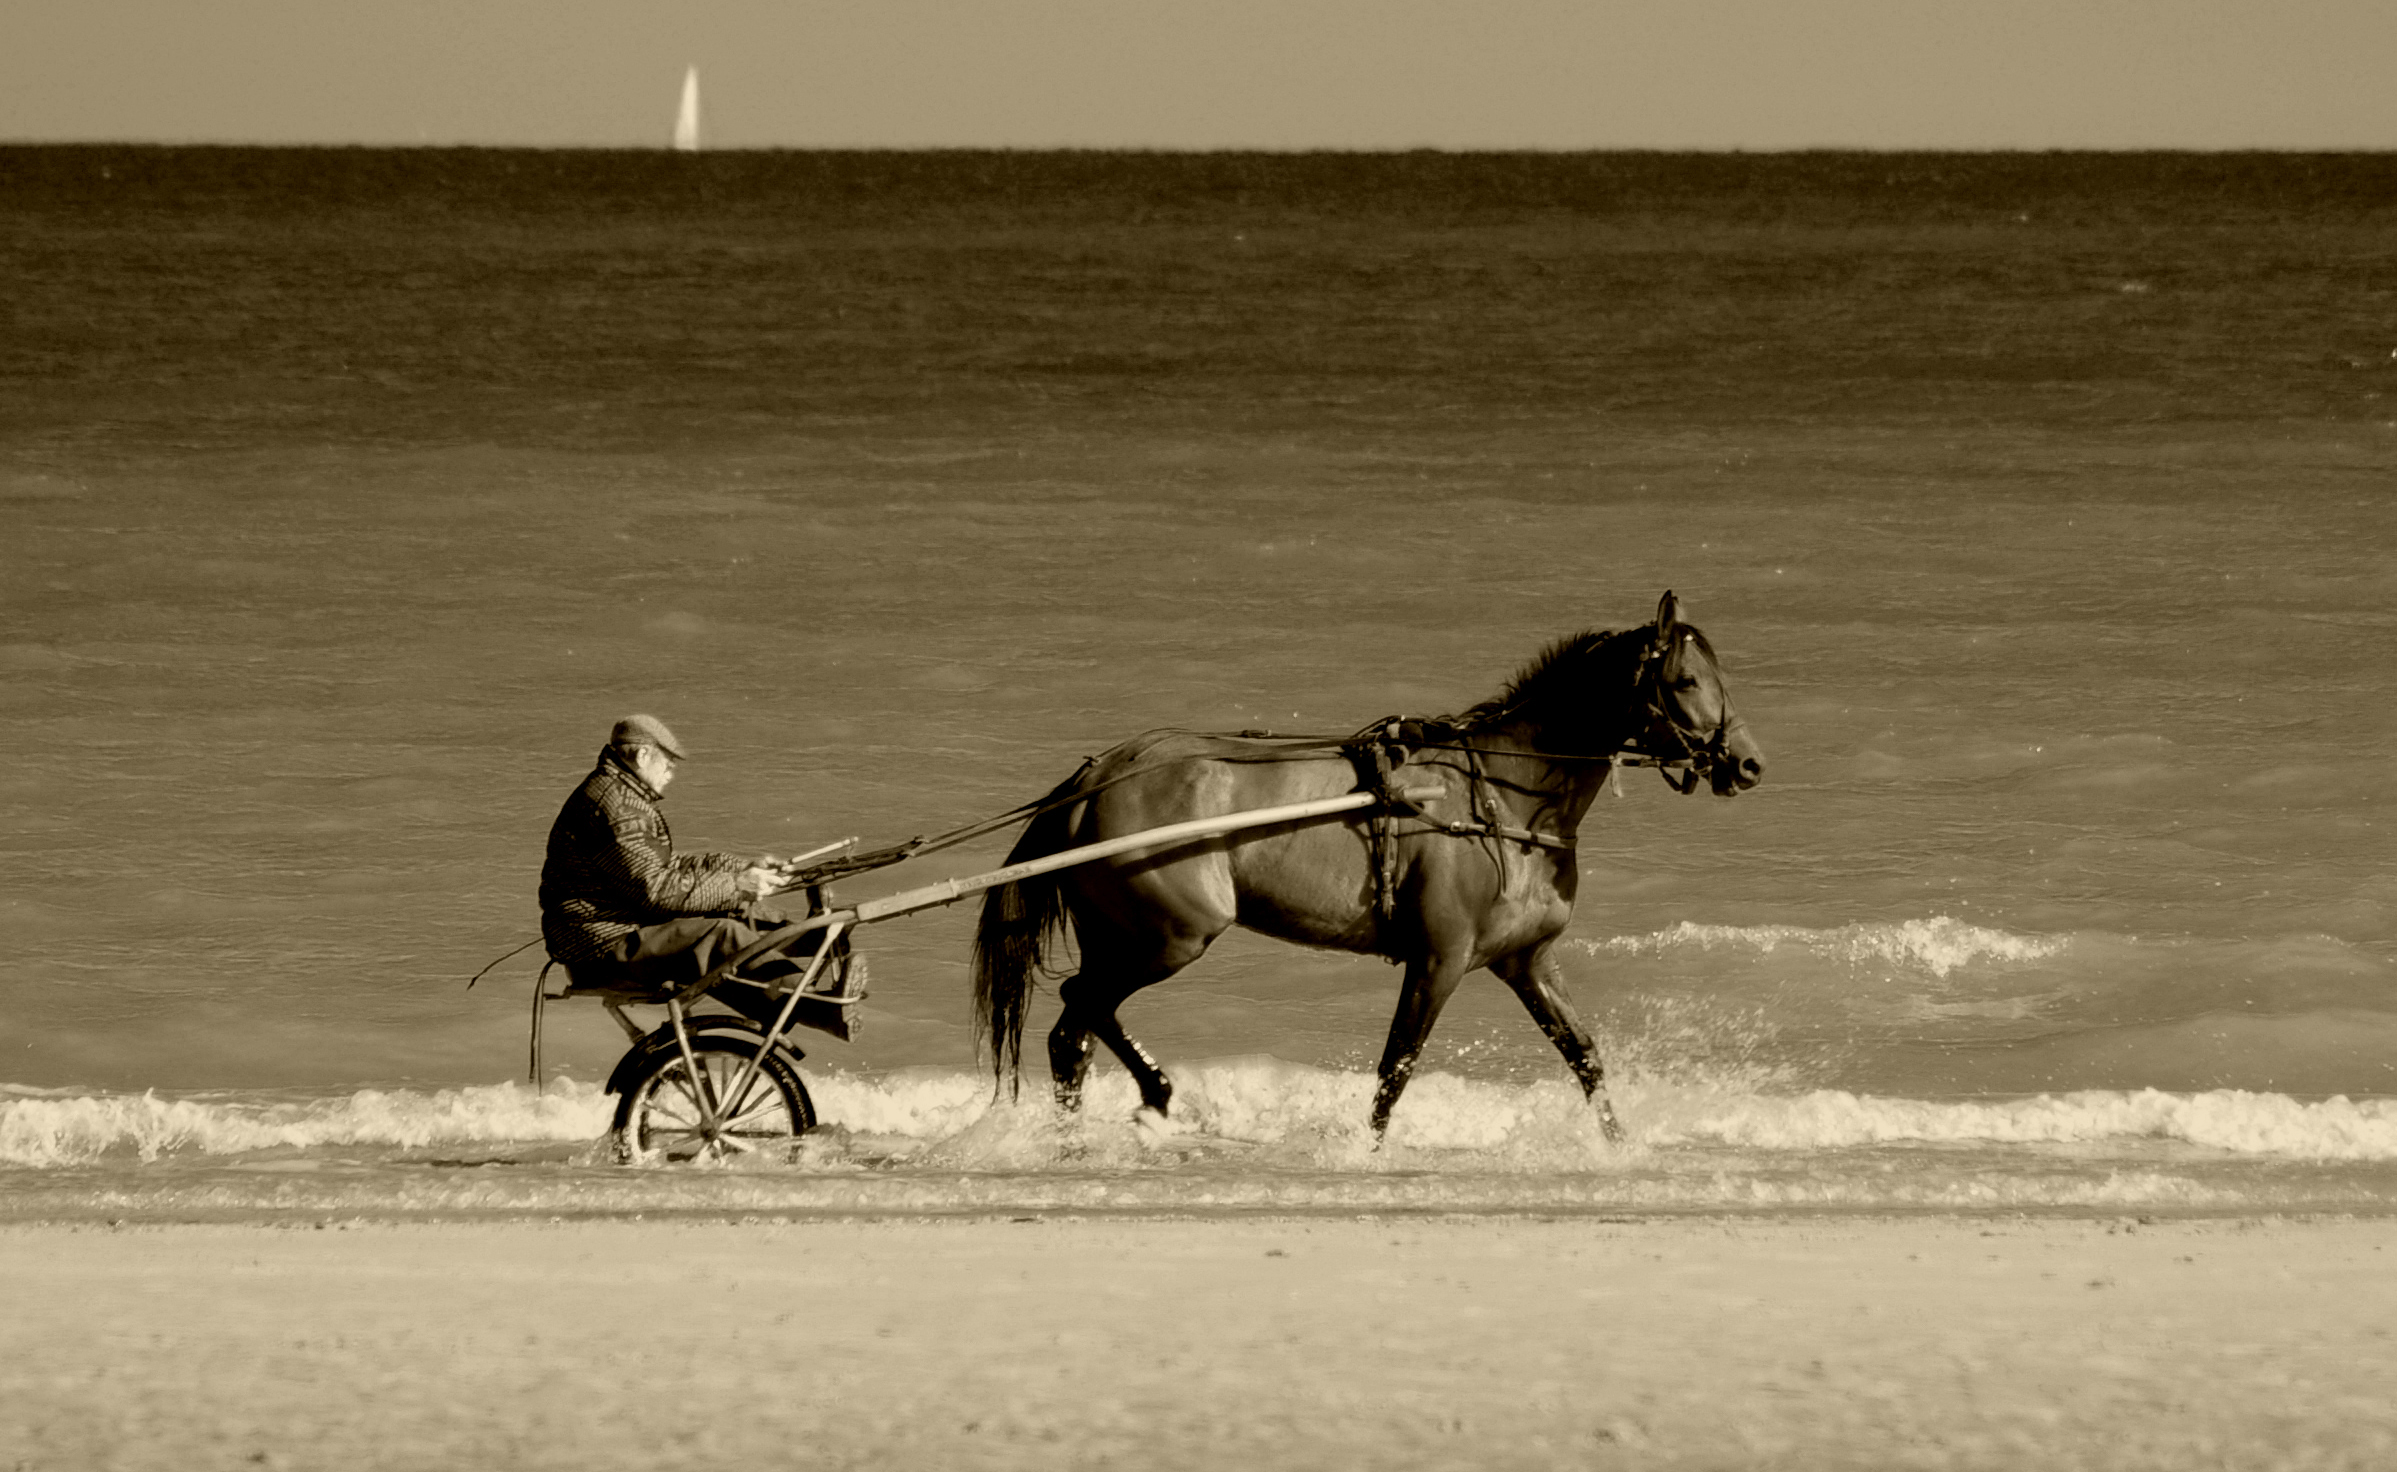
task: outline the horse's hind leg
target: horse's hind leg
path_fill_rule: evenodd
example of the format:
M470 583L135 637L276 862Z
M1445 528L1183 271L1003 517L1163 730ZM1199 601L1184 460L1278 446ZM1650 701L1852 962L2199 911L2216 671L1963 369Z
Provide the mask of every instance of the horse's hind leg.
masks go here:
M1083 934L1083 968L1058 987L1064 1010L1049 1039L1051 1065L1060 1103L1069 1108L1078 1106L1094 1043L1104 1043L1136 1080L1144 1106L1165 1115L1173 1092L1168 1078L1146 1051L1126 1034L1116 1014L1121 1004L1138 990L1170 976L1204 953L1214 935L1193 933L1134 948L1113 945L1085 930Z
M1409 962L1383 1057L1379 1065L1379 1081L1372 1109L1371 1126L1377 1140L1386 1133L1390 1115L1416 1064L1431 1027L1464 974L1465 966L1459 961L1437 958Z
M1607 1141L1620 1142L1623 1135L1605 1088L1604 1072L1591 1037L1579 1019L1558 965L1545 945L1538 950L1501 959L1490 968L1514 991L1577 1077L1596 1110Z
M1102 1017L1093 1018L1090 1025L1091 1035L1108 1046L1133 1077L1140 1091L1144 1106L1162 1115L1168 1113L1172 1092L1171 1083L1161 1069L1139 1044L1126 1035L1111 1005Z
M1090 1028L1082 1019L1080 1009L1069 999L1048 1038L1048 1050L1057 1101L1061 1107L1070 1110L1078 1108L1096 1042Z

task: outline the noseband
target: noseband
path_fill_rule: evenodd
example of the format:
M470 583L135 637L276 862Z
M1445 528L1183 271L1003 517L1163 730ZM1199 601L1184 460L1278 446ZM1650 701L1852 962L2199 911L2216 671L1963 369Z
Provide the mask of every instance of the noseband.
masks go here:
M1710 733L1685 725L1672 712L1663 687L1663 670L1674 648L1670 644L1645 651L1636 678L1647 715L1647 729L1622 748L1633 758L1631 764L1655 765L1666 784L1685 796L1695 791L1700 780L1710 780L1715 767L1728 761L1728 740L1732 730L1745 724L1731 712L1728 699L1723 699L1717 724ZM1687 769L1678 780L1668 767L1685 765Z

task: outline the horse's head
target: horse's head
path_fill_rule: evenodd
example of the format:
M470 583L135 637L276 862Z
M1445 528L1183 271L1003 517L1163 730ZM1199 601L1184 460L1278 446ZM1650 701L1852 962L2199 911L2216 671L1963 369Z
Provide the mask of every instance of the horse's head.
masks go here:
M1693 626L1681 622L1679 602L1669 589L1660 602L1650 644L1641 657L1640 679L1649 723L1639 739L1645 753L1663 761L1688 761L1691 773L1680 790L1693 791L1702 776L1716 795L1730 797L1759 783L1764 765L1761 749L1733 708L1722 672L1706 637Z

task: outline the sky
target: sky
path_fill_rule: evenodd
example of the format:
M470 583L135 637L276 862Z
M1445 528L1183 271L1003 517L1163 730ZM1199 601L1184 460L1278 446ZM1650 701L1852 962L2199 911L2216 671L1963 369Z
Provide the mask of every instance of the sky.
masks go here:
M709 147L1490 148L2397 148L2397 0L1262 0L9 0L0 7L0 140L646 147L668 141L686 65L699 68Z

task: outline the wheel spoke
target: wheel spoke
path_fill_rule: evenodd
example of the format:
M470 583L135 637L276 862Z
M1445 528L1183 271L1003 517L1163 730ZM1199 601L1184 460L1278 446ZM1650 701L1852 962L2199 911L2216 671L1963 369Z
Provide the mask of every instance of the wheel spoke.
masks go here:
M747 1060L738 1057L710 1053L704 1066L710 1076L710 1095L715 1100L718 1120L727 1129L745 1110L749 1101L761 1086L770 1088L760 1076L752 1079L749 1091L737 1100L728 1097L728 1092Z
M719 1100L718 1121L724 1134L792 1134L789 1112L779 1090L760 1068L752 1077L749 1090L738 1100L729 1100L724 1092L747 1064L747 1058L724 1054L710 1054L708 1066L712 1072L720 1067L729 1078L720 1078L721 1087L713 1092ZM780 1115L780 1125L769 1124L762 1129L749 1127L771 1114Z
M699 1082L695 1081L688 1070L676 1063L660 1076L660 1085L671 1084L678 1091L683 1102L688 1105L687 1119L695 1126L703 1123L708 1114L707 1099Z
M792 1133L792 1122L788 1111L777 1090L768 1090L765 1097L757 1101L754 1107L736 1117L726 1118L721 1122L726 1133Z

